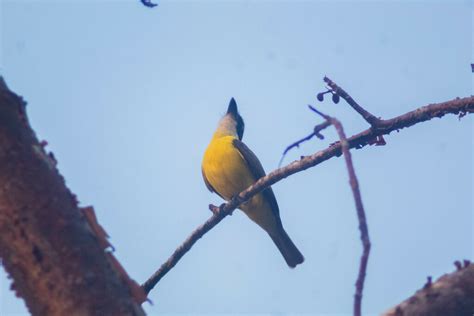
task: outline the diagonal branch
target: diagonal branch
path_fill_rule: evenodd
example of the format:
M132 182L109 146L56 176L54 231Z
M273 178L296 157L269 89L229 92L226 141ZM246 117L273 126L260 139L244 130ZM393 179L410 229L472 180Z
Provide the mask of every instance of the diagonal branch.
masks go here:
M356 283L356 292L354 296L354 316L361 316L361 307L363 290L367 267L371 244L368 231L368 227L358 182L353 165L351 154L349 150L349 145L341 123L335 118L325 115L314 108L310 106L311 109L323 117L328 122L334 126L339 136L342 150L345 160L349 176L349 181L353 194L359 223L359 227L361 235L361 239L363 247L363 251L360 262L359 271Z
M141 286L147 294L148 294L161 279L165 275L172 269L185 253L189 251L196 241L215 226L234 210L238 206L236 201L231 201L231 202L224 204L215 211L211 205L210 207L214 215L211 217L203 224L196 229L192 233L174 252L166 262L162 264L160 268Z
M325 149L293 162L286 166L275 170L260 179L251 186L239 194L236 198L220 207L220 211L195 230L186 240L162 266L159 270L155 273L142 285L148 294L158 282L179 260L194 244L195 242L216 225L226 216L230 214L240 204L246 201L266 188L283 179L291 175L315 166L327 160L336 156L340 156L342 152L341 143L338 142ZM373 142L378 136L390 134L393 131L402 129L431 119L435 117L441 117L447 114L456 114L462 116L468 113L474 112L474 97L468 97L464 98L459 98L441 103L427 105L412 111L388 120L383 120L376 129L370 128L346 139L350 148L361 148Z
M380 124L382 120L376 117L359 105L349 94L330 79L327 76L323 79L332 91L334 93L342 98L356 111L372 126L376 127Z

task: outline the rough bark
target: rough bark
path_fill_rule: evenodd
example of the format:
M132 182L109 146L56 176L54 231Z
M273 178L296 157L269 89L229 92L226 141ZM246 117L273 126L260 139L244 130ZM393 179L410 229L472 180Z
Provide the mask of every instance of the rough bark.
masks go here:
M29 310L34 315L145 315L140 306L132 297L130 287L108 257L99 243L97 237L79 209L74 195L68 190L62 177L56 168L54 157L46 152L28 123L23 100L7 88L0 76L0 256L4 267L13 279L12 287L18 296L23 297Z
M470 316L474 315L474 264L469 264L452 273L442 276L436 282L432 283L430 278L426 285L412 296L397 306L382 314L382 316Z

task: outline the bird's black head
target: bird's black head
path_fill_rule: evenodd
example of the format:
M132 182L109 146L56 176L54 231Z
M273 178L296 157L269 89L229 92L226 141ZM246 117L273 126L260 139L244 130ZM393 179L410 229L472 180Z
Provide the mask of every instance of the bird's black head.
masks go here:
M240 141L242 139L244 131L244 122L238 111L236 102L234 98L231 98L228 108L227 113L227 115L231 115L236 122L236 131Z

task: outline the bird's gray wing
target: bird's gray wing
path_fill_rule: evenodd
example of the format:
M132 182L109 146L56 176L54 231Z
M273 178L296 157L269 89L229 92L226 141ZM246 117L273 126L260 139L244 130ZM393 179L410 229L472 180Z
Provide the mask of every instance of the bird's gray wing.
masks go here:
M255 179L255 181L266 175L263 167L260 162L256 156L244 143L237 139L234 139L233 142L234 147L239 150L239 151L244 158L249 168ZM280 219L279 212L279 208L274 194L270 186L262 192L264 196L270 204L273 212L276 216L278 220Z

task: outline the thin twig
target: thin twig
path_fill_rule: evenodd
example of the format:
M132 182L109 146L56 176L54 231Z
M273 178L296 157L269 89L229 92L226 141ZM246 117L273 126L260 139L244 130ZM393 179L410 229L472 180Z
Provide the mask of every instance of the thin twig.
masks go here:
M324 80L331 90L342 98L356 111L368 122L371 126L376 127L381 123L381 119L377 118L358 104L349 94L330 79L326 76L323 80Z
M326 115L311 106L310 108L320 115L334 126L339 136L341 145L341 149L344 156L349 176L349 181L353 194L356 207L359 224L359 228L361 235L361 239L363 247L363 252L360 261L359 271L356 283L356 291L354 297L354 316L361 316L361 309L364 283L365 279L369 255L371 246L366 218L361 196L358 182L353 165L351 154L349 148L349 144L341 123L335 118Z
M315 136L319 138L320 139L324 139L324 136L319 133L330 125L331 124L327 121L315 126L312 133L305 137L291 144L285 149L279 162L278 167L280 167L282 163L284 158L289 151L294 148L299 148L300 144L311 139Z
M300 144L301 144L304 142L308 141L314 137L315 135L315 133L313 131L312 133L305 137L289 145L284 151L281 158L280 159L278 166L280 168L284 159L286 155L291 149L295 148L299 148Z
M386 135L396 130L411 126L415 124L430 120L435 117L441 117L447 114L451 114L470 113L474 112L474 97L460 98L441 103L425 106L391 119L382 121L383 123L375 129L370 128L355 135L347 139L350 148L362 148L381 135ZM222 209L230 212L240 204L246 201L266 188L283 179L293 174L315 166L333 157L341 155L341 145L339 141L325 149L293 162L286 166L275 170L262 178L238 195L239 200L233 200L225 204ZM168 266L168 268L162 268L165 272L161 274L157 273L161 270L161 268L148 279L143 286L148 294L162 276L168 272L202 235L214 227L221 219L218 220L211 217L206 223L198 228L175 252L167 261L163 266ZM181 247L185 249L182 253L178 251Z

